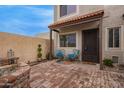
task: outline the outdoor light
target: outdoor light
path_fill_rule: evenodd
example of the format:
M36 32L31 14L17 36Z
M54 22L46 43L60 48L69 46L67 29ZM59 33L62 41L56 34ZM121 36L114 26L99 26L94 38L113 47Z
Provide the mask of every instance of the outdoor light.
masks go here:
M122 16L124 21L124 14Z

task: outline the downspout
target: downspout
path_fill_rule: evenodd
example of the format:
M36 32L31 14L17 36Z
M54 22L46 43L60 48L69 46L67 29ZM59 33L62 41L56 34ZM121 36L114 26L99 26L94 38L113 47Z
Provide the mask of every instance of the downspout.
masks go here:
M49 47L50 51L50 58L49 56L50 60L52 60L52 53L53 49L52 46L53 48L52 41L52 29L50 29L50 49Z

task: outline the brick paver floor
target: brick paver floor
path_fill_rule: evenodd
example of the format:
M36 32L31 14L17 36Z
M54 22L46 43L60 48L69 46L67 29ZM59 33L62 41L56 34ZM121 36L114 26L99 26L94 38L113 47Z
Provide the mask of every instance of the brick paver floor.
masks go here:
M111 72L107 71L102 71L98 70L98 66L94 65L82 64L71 64L67 65L63 64L55 63L55 61L51 61L53 62L48 62L39 64L31 67L30 80L30 86L36 88L36 87L41 88L54 88L58 87L63 88L95 88L99 87L110 88L116 87L116 88L120 87L124 88L124 73Z

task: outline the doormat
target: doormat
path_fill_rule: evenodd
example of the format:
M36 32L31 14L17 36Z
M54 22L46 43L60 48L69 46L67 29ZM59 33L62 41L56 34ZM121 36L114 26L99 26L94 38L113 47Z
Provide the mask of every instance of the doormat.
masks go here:
M84 64L96 65L96 63L90 62L81 62Z

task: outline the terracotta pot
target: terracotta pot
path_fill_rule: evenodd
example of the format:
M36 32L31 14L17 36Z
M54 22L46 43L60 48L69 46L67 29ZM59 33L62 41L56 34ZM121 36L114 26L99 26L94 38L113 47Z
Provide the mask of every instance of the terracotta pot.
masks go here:
M40 62L42 61L42 58L37 58L37 61Z

